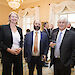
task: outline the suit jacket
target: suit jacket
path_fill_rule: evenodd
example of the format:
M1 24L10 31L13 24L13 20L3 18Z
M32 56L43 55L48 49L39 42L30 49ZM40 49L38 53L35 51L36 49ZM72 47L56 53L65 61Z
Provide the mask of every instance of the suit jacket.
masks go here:
M47 32L46 29L43 30L47 35L49 39L50 33L48 29L47 28Z
M7 25L2 25L1 30L1 34L2 32L1 37L1 41L0 46L2 50L1 49L2 57L3 61L4 60L8 58L10 58L14 55L10 53L7 51L7 48L11 48L13 43L13 39L11 30L10 25L11 24ZM20 35L20 38L21 42L20 40L19 44L22 49L22 45L23 41L22 42L23 38L22 33L22 29L16 26L18 31ZM22 53L23 52L19 53L22 54Z
M27 34L26 35L25 39L24 40L24 58L27 58L27 62L30 62L32 56L32 52L33 40L33 31ZM41 33L40 46L40 56L44 54L45 56L47 54L48 46L48 39L46 33L42 32Z
M73 58L75 58L75 34L73 31L66 30L66 31L63 38L62 42L60 46L60 59L62 63L66 66L67 66L74 63L73 60ZM53 63L54 65L54 58L55 60L54 53L55 48L51 48L51 63L50 67ZM53 33L52 41L53 40L54 41L55 40L56 42L57 35L59 30L57 30L57 31ZM74 57L73 57L73 56L74 56Z
M55 28L54 30L53 28L53 33L60 30L58 29L60 28Z
M52 32L54 30L51 29L47 29L47 32L46 29L42 30L47 34L49 41L51 40Z
M75 27L74 29L72 26L70 30L75 31Z

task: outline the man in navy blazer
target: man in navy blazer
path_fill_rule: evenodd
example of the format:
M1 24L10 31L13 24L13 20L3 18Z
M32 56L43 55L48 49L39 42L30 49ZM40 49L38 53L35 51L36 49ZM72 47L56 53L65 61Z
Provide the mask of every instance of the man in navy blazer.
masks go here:
M41 32L40 29L40 25L41 25L40 21L36 20L35 20L33 24L34 26L34 31L30 32L31 33L26 34L24 41L24 57L28 64L29 71L29 75L33 75L34 69L36 64L37 74L38 75L42 75L42 62L41 58L43 57L43 61L47 60L46 59L46 56L48 48L48 38L46 33L45 32ZM39 33L38 34L38 52L36 53L34 53L34 42L35 36L35 32Z

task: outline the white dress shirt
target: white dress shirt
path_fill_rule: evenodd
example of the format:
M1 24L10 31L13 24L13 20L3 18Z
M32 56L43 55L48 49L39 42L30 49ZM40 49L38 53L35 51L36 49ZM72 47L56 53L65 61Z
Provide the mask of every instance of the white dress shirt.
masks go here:
M20 47L19 45L20 39L20 35L18 31L14 32L12 30L13 42L11 49L14 50Z

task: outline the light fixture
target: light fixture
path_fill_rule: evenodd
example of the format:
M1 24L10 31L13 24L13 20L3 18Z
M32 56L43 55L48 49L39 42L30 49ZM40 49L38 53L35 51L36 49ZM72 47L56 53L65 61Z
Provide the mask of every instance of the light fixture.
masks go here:
M8 4L11 8L15 10L18 9L23 1L24 0L7 0Z

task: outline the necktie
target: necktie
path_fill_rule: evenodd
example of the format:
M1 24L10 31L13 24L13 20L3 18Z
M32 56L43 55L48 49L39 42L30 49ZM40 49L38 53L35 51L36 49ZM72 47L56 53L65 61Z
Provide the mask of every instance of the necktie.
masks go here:
M60 57L60 48L59 50L61 43L62 39L61 41L62 33L61 31L58 37L58 39L56 43L55 54L55 56Z
M38 51L38 33L36 31L35 35L34 46L34 53L37 53Z
M60 46L61 42L61 38L62 32L60 32L58 39L58 43Z

